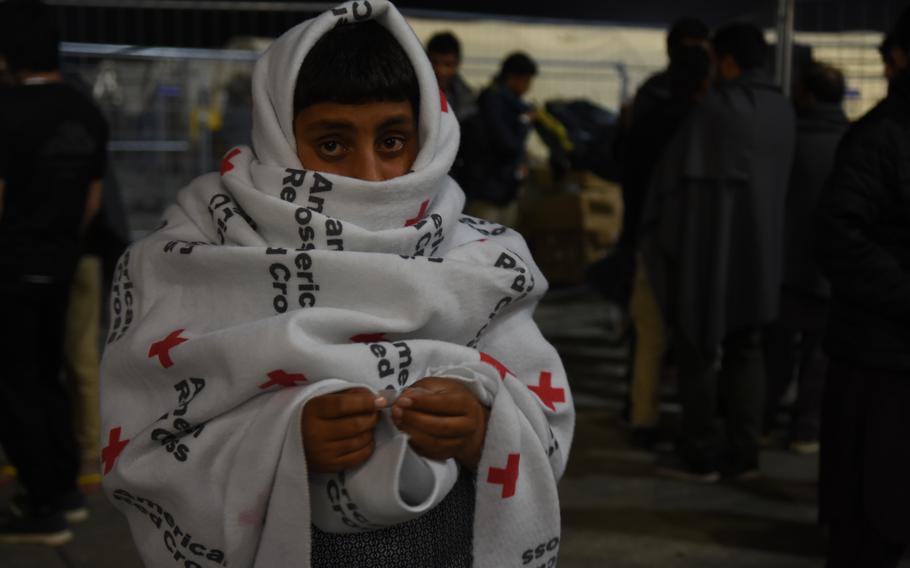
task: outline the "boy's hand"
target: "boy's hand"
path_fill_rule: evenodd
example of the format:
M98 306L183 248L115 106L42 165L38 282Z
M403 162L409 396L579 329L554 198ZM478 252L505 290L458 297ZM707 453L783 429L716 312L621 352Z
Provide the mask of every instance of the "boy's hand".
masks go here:
M373 430L379 418L379 412L386 404L385 399L379 397L365 388L356 388L316 397L307 402L302 411L301 424L305 454L310 471L318 473L337 472L355 467L366 461L372 454L374 448L373 437Z
M453 458L466 467L476 468L480 458L490 413L465 386L457 380L435 377L427 377L415 383L414 387L404 390L392 409L392 417L399 429L409 435L411 446L421 455L431 459L442 460Z

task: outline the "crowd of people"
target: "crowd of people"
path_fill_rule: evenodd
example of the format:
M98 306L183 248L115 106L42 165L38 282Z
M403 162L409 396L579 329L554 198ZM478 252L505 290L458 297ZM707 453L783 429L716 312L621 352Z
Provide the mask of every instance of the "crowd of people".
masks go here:
M0 65L0 215L0 361L0 442L23 488L0 523L0 542L66 542L69 523L86 518L84 495L106 476L108 493L129 516L139 502L170 508L185 522L199 522L193 534L228 549L222 533L202 527L214 513L248 520L233 552L251 561L303 555L324 566L384 543L387 566L444 556L459 565L520 552L517 534L495 528L498 516L540 514L532 528L546 545L559 535L555 482L564 470L572 435L573 407L562 364L528 317L539 272L515 232L518 195L528 172L524 151L529 134L545 113L524 101L539 68L529 54L510 53L489 85L476 93L460 74L462 47L452 32L440 32L416 48L394 7L379 1L371 20L336 26L331 12L293 29L261 60L253 77L253 148L230 151L217 175L192 184L161 228L112 266L127 240L106 174L107 127L99 110L60 70L59 39L45 9L37 2L7 2ZM780 421L783 398L796 382L787 421L787 446L799 453L821 452L820 511L831 532L828 566L895 567L909 545L910 449L899 441L910 429L910 193L905 170L910 162L910 10L880 47L890 91L883 101L852 126L842 109L847 86L842 71L814 58L797 66L789 99L770 77L769 47L760 28L739 22L713 30L694 17L675 22L667 37L668 67L646 80L621 116L614 158L620 166L624 209L623 233L611 257L611 297L627 307L633 339L628 417L634 442L657 452L656 473L689 481L748 480L761 475L760 451ZM452 463L453 476L430 514L396 524L345 517L378 530L337 536L315 507L307 538L292 537L276 524L290 499L308 500L307 488L284 479L289 462L309 473L310 484L370 463L383 424L409 435L415 456ZM99 424L97 377L101 289L114 281L103 425ZM299 423L291 448L233 436L258 420L257 412ZM675 367L683 420L669 448L661 428L660 388L669 367ZM193 353L229 378L180 387L170 370L180 352ZM462 303L458 314L417 293L414 281L431 282ZM312 316L322 331L285 316L290 302L334 309ZM215 459L238 469L210 474L222 502L193 484ZM350 365L376 365L380 376L341 381ZM232 352L249 342L273 359L237 361ZM488 299L499 287L486 272L505 271L514 294ZM268 287L231 276L255 271L267 256ZM265 332L275 344L315 362L299 364L258 341ZM143 557L152 562L164 553L136 528ZM364 201L366 187L396 191L397 200ZM233 304L243 320L218 319L215 300ZM390 271L371 254L392 252L406 263ZM294 396L257 397L269 385L297 388ZM267 476L234 461L263 455ZM256 389L242 389L244 372L270 378ZM257 489L261 503L239 503L240 487ZM142 400L168 401L177 389L177 405L142 409ZM232 256L234 247L262 248L262 257ZM365 294L350 282L368 282L387 296ZM457 263L471 264L470 274L438 273ZM156 419L179 431L156 439ZM182 274L184 291L173 300L173 274ZM433 257L440 265L426 272L416 257ZM331 262L341 277L311 268ZM397 383L386 385L395 353ZM428 101L428 80L443 96ZM360 264L348 260L345 250L364 254ZM212 253L201 242L232 245ZM454 525L454 547L440 537ZM377 270L399 287L373 280ZM295 65L290 82L279 66ZM447 174L465 191L452 192ZM483 347L478 365L468 356ZM72 386L58 380L64 368Z
M831 529L828 566L896 566L910 541L902 512L910 503L903 479L910 473L910 454L899 440L910 430L908 366L910 281L908 274L907 189L903 174L908 158L905 132L909 98L910 10L881 45L889 96L852 126L842 108L846 89L843 72L819 60L804 61L797 69L790 101L769 77L768 48L760 29L748 24L730 24L710 33L707 26L694 18L678 21L668 35L669 67L644 83L626 114L620 146L625 208L624 234L616 252L617 277L623 280L634 336L629 418L634 442L659 451L655 471L674 478L711 483L723 478L746 480L760 476L759 451L776 424L786 391L794 381L796 394L787 423L787 445L799 454L821 452L820 517ZM659 386L669 358L675 366L682 417L676 444L666 449L659 427Z

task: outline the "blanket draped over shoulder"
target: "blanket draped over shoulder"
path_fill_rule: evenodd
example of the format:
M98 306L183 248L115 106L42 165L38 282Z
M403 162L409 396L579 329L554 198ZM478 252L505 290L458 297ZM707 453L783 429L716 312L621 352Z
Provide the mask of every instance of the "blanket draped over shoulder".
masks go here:
M419 41L394 7L383 0L347 2L288 31L260 58L254 71L254 148L238 147L226 153L219 172L201 176L180 192L159 229L131 247L119 262L112 292L112 323L102 366L103 467L105 492L127 517L137 546L147 566L309 566L311 523L336 532L367 530L401 521L437 503L451 486L454 465L417 457L386 418L380 425L385 435L368 463L339 475L308 475L300 427L301 407L315 396L355 387L399 392L427 375L462 380L492 411L477 473L473 552L476 566L554 565L558 551L560 519L556 485L565 468L574 427L574 408L564 369L554 348L543 338L531 316L547 285L520 235L504 227L461 215L464 193L448 175L458 147L458 125L439 89ZM296 153L291 119L296 72L315 41L340 22L373 18L392 32L411 58L420 86L419 153L411 172L390 181L369 182L302 169Z

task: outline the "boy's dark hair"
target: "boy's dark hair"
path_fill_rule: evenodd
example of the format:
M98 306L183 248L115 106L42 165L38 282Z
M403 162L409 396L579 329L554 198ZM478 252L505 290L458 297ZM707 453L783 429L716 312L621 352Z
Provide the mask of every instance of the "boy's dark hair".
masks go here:
M10 0L0 7L0 51L6 60L11 71L16 72L25 70L42 72L59 70L60 66L59 44L60 38L54 10L37 0Z
M889 32L884 37L882 43L878 46L878 50L882 59L883 63L890 65L894 65L894 58L891 50L896 46L896 40L894 32Z
M816 61L812 61L807 65L802 77L802 83L807 92L812 95L820 102L840 104L843 100L846 90L844 75L840 70L832 66Z
M669 73L672 95L684 99L692 99L704 85L710 73L711 58L707 50L700 46L681 46L677 51L676 56L669 65Z
M415 117L419 115L420 100L418 79L411 63L403 48L390 32L374 20L337 26L319 39L304 59L298 74L294 97L294 116L310 105L325 102L348 104L359 104L383 101L410 101Z
M523 76L533 76L537 74L537 65L526 53L520 52L515 52L507 56L502 63L501 68L497 76L501 81L510 76L516 75Z
M428 42L427 47L427 52L445 55L454 55L461 61L461 48L460 43L456 36L451 32L445 31L433 35Z
M710 36L710 31L707 25L699 19L693 18L682 18L673 23L667 35L667 51L671 60L673 60L678 50L686 46L686 42L691 40L700 41L707 41Z
M740 68L745 71L762 67L766 61L768 50L768 45L761 30L753 24L745 23L734 23L725 26L716 32L712 41L716 55L720 59L727 55L731 56Z

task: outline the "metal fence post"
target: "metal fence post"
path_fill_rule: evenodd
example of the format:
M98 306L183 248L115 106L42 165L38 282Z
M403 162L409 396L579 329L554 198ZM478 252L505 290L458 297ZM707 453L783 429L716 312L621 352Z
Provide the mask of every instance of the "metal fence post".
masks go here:
M781 88L785 96L790 96L793 59L793 44L795 13L795 0L778 0L777 21L776 63L775 70L777 83Z

